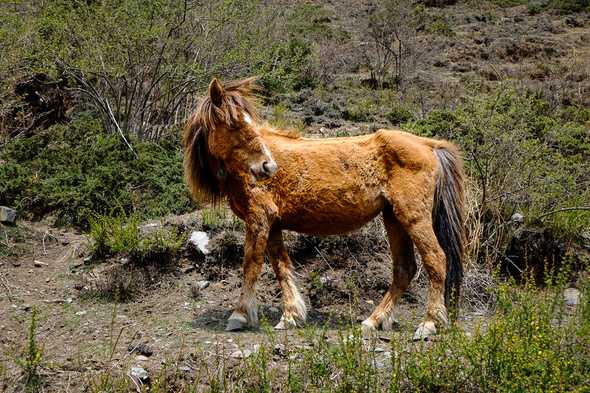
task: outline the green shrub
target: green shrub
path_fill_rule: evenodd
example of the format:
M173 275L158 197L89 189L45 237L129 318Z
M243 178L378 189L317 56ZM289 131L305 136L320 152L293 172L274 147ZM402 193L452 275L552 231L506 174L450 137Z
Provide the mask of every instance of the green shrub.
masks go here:
M407 122L413 119L412 113L407 109L399 107L396 107L387 112L385 116L388 121L393 124L396 125Z
M375 105L373 101L369 99L360 99L353 102L349 102L346 108L343 112L342 115L345 120L356 122L369 122L373 120L376 109Z
M425 29L427 33L451 37L455 35L455 34L451 27L448 23L444 18L439 16L439 17L434 18L434 20L427 25Z
M142 218L156 217L171 213L182 213L191 210L191 203L183 181L182 158L177 137L173 136L159 142L140 142L132 138L131 142L138 154L137 160L117 135L106 134L102 129L99 122L86 113L66 125L57 125L28 137L15 138L6 145L0 156L7 163L0 167L0 204L14 207L24 217L38 217L53 213L58 224L70 224L87 228L88 212L108 213L116 208L135 213Z
M43 355L43 350L39 346L37 339L37 309L34 305L31 311L31 319L28 332L26 345L21 358L17 359L17 364L22 368L25 388L27 392L37 392L41 390L42 378L39 373L39 369L42 363Z
M170 261L181 248L186 240L186 234L162 228L146 234L142 236L140 233L139 220L137 216L130 216L120 213L113 215L93 215L89 216L90 230L89 234L92 241L91 249L93 257L98 258L120 254L128 255L133 262Z
M425 118L409 123L407 127L422 135L439 137L451 140L459 144L465 156L467 172L477 185L478 197L477 206L482 217L497 216L490 229L503 225L516 210L522 212L530 223L535 223L538 217L551 210L566 207L590 205L590 192L588 187L590 168L590 135L584 125L566 120L563 111L551 109L547 102L531 94L518 94L507 88L489 96L472 96L454 111L434 111ZM544 218L544 223L553 228L564 237L574 238L590 228L590 214L586 211L572 211Z

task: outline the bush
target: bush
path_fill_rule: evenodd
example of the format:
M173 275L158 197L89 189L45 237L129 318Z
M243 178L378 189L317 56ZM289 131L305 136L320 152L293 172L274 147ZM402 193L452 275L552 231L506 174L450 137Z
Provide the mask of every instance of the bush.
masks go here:
M412 113L408 110L400 107L396 107L389 111L385 116L387 120L391 123L395 125L399 125L413 119Z
M279 5L259 0L239 1L218 0L194 4L185 0L157 1L130 0L125 2L108 0L82 2L60 1L33 3L0 8L0 38L3 44L3 57L0 61L0 80L9 82L12 77L40 73L47 74L53 78L70 80L83 94L84 102L95 108L106 130L121 129L143 139L157 138L161 128L176 125L186 117L194 104L194 95L201 92L214 75L229 80L259 74L264 85L274 91L286 91L312 85L316 82L309 70L312 58L310 41L307 37L315 8L304 5Z
M470 252L473 258L481 262L489 257L494 261L503 256L511 227L508 223L515 212L521 212L529 225L548 227L563 239L580 239L582 234L590 230L590 213L586 210L559 210L565 208L590 206L590 135L584 125L569 121L564 117L568 112L551 109L547 102L531 94L518 94L507 88L489 96L472 96L454 111L434 111L425 118L408 123L406 127L422 135L445 138L458 143L464 155L470 188L468 193L470 210L471 246Z
M40 217L50 213L54 215L57 223L87 227L88 212L108 213L117 208L137 214L141 218L157 217L170 213L182 213L191 210L191 203L183 181L182 157L177 136L171 135L159 143L138 141L132 138L131 142L138 155L137 160L118 135L105 134L99 121L87 114L83 114L68 125L57 125L28 137L12 139L0 154L0 159L7 161L0 168L0 204L14 206L24 217Z
M90 230L89 234L92 240L92 254L94 258L101 258L118 254L125 254L134 262L138 263L158 261L158 263L169 261L174 257L181 248L186 240L186 236L173 230L159 229L141 236L139 225L139 219L135 216L130 216L120 213L111 216L93 215L89 216Z

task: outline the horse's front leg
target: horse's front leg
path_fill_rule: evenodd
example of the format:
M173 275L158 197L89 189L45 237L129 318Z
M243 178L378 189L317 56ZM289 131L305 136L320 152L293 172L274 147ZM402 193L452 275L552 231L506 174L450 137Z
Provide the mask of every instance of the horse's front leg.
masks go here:
M264 253L266 249L270 228L268 220L264 219L247 219L246 235L243 266L243 283L241 293L238 304L229 318L227 323L226 330L231 331L241 330L246 327L258 327L258 313L256 297L256 284L263 267L264 259Z

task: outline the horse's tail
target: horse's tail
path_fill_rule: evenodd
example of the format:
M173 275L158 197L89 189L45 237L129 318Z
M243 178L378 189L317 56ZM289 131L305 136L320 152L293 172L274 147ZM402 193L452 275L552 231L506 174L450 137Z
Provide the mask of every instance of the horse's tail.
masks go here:
M447 142L442 142L433 149L439 165L437 176L433 213L433 225L436 236L446 256L447 262L447 270L445 284L445 305L456 314L460 292L460 288L463 275L463 269L462 260L465 240L463 227L464 219L464 177L462 160L456 146Z

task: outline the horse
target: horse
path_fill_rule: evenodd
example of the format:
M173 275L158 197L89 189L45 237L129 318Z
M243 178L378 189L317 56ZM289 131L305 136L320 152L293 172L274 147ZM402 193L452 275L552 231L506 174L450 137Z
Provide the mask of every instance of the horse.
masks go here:
M418 250L429 279L426 313L414 334L414 340L426 339L450 324L448 308L457 306L463 273L462 262L464 243L464 177L460 153L455 145L447 141L420 137L400 130L380 129L370 134L352 137L316 138L302 137L293 132L277 129L258 119L259 89L255 77L223 84L214 78L209 85L207 95L201 98L195 111L188 118L183 134L185 180L195 200L218 204L226 200L234 214L245 222L245 238L242 287L238 302L228 319L226 330L235 331L258 326L256 283L263 267L265 252L270 261L281 290L283 309L276 330L298 327L306 320L306 305L294 279L291 261L283 241L282 231L287 230L316 235L335 235L355 231L381 213L388 238L393 264L391 284L380 303L361 325L363 333L393 327L392 308L409 285L417 270L414 247Z

